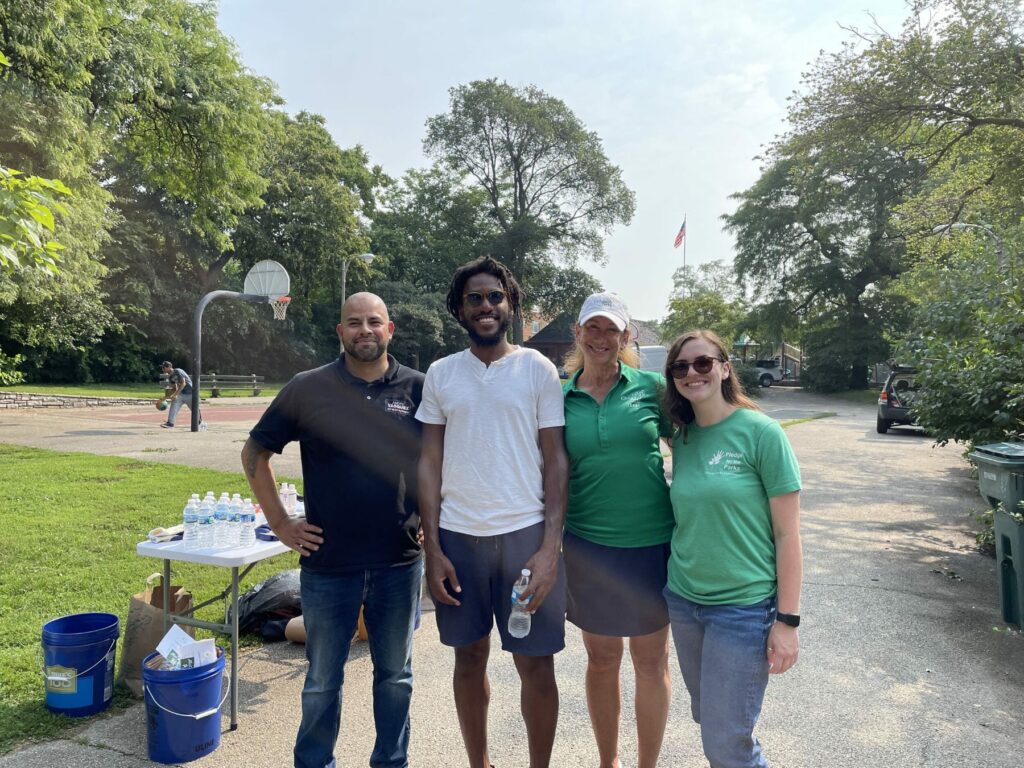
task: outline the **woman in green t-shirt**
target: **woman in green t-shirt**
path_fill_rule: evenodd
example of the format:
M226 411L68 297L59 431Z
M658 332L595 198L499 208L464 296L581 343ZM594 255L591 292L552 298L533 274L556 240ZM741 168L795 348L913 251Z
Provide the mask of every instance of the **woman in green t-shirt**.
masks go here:
M671 426L659 409L666 383L660 373L636 370L637 355L629 344L629 314L623 302L612 293L590 295L579 314L575 348L565 363L572 376L565 386L565 438L570 461L570 484L563 549L568 589L568 620L580 628L588 655L586 679L587 702L602 768L618 766L618 737L620 704L620 668L627 636L636 680L635 701L639 768L655 768L666 726L671 691L668 669L668 613L663 594L673 519L659 438L670 436Z
M789 442L778 423L758 411L733 373L723 342L711 331L693 331L678 337L669 350L666 374L673 384L666 389L665 408L675 426L671 496L675 519L665 594L680 668L690 696L694 720L700 724L704 752L711 765L768 767L754 731L770 674L783 674L797 661L802 555L799 527L799 470Z

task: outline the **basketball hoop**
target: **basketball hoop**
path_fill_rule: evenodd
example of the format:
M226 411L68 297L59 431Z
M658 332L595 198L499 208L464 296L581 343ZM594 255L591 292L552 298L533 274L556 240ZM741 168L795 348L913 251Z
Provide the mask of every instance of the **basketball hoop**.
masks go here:
M277 298L270 300L270 304L273 310L273 315L275 320L284 320L286 317L286 312L290 302L290 297L286 296L281 296Z

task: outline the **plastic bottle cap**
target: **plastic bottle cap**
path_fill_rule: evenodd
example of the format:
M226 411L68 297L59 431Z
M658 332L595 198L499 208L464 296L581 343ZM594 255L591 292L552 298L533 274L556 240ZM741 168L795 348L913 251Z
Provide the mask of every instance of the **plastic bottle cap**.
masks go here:
M532 572L528 569L525 568L521 570L521 575L526 576L530 576Z

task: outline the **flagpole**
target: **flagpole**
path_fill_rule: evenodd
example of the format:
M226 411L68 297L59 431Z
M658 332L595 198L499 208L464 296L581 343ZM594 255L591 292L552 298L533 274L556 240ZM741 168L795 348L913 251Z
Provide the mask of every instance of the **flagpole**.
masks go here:
M684 277L683 290L683 298L686 299L686 275L685 271L686 265L686 252L688 236L685 233L683 241L683 273ZM684 212L684 228L687 220L687 216Z

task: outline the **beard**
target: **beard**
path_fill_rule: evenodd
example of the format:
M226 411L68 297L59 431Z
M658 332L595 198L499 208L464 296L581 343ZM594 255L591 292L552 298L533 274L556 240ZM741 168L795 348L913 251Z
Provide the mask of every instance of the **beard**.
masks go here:
M477 345L486 347L498 345L501 340L505 338L507 331L510 326L510 318L506 316L503 318L499 319L499 325L495 332L489 335L483 335L478 332L471 323L467 322L462 323L468 334L472 342Z
M354 344L346 341L342 343L346 354L357 360L369 363L377 360L387 352L387 346L378 342L371 346L358 347Z

